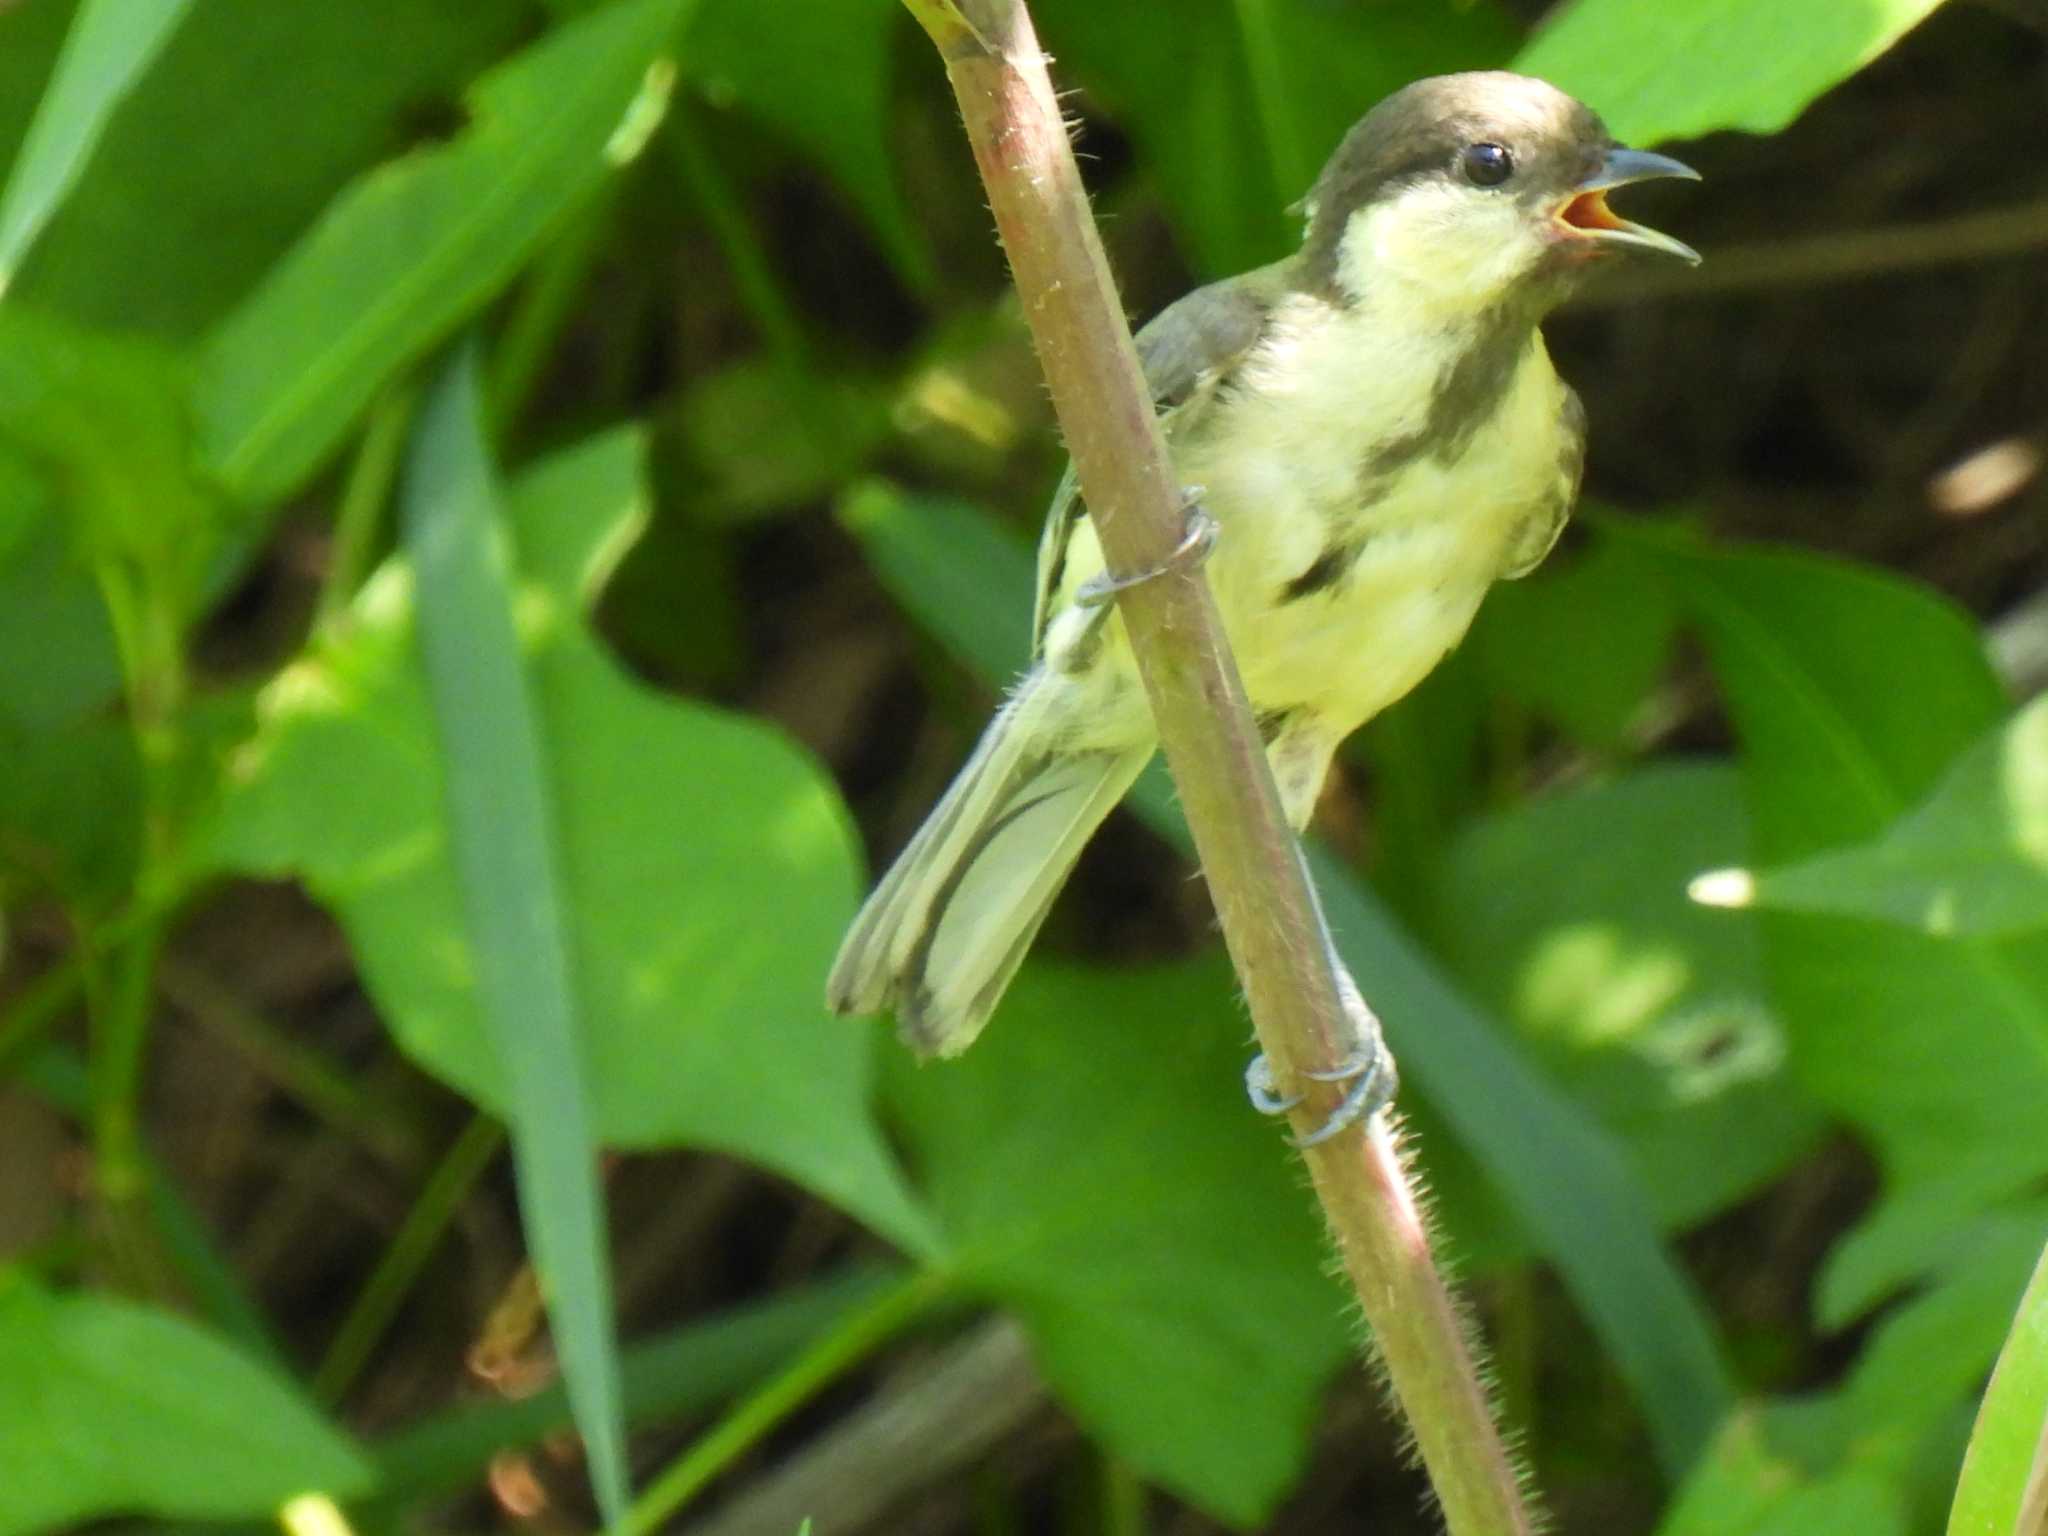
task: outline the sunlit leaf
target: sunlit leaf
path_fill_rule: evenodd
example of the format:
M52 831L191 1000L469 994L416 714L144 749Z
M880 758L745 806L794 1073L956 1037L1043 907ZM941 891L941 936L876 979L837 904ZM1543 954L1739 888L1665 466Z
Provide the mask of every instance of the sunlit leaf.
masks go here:
M1439 943L1450 966L1498 1016L1514 1021L1524 1041L1558 1080L1628 1143L1665 1225L1691 1225L1725 1208L1781 1172L1817 1139L1823 1123L1784 1077L1785 1035L1765 989L1753 925L1730 921L1688 903L1685 882L1700 868L1741 859L1747 836L1736 772L1729 765L1663 764L1610 783L1535 799L1475 822L1450 848L1435 895Z
M127 1513L202 1519L263 1518L293 1495L312 1492L346 1496L367 1487L372 1472L356 1448L285 1381L236 1353L229 1345L175 1316L108 1297L48 1294L15 1272L0 1273L0 1504L0 1534L53 1530L86 1519Z
M1560 11L1516 61L1516 69L1544 78L1598 106L1610 129L1625 141L1645 144L1732 128L1768 134L1786 126L1816 97L1875 58L1938 6L1941 0L1861 0L1855 4L1786 5L1770 0L1575 0Z
M572 975L584 1014L593 1111L600 1140L622 1146L706 1145L751 1158L812 1187L906 1246L919 1245L924 1224L867 1115L874 1033L824 1017L820 983L858 895L859 856L840 800L818 766L774 729L730 713L657 694L629 678L582 625L589 601L646 516L637 436L616 432L542 463L507 489L520 586L518 607L550 754L571 926ZM495 1109L507 1104L505 1082L481 1024L441 806L441 776L414 646L411 570L393 560L368 583L343 630L323 637L264 692L260 734L235 761L214 857L237 868L301 877L342 919L370 989L402 1046L426 1067Z
M190 339L235 304L354 175L383 159L445 132L463 85L527 33L530 8L520 0L353 0L341 5L274 4L272 0L207 0L194 6L107 122L89 164L20 270L13 295L93 324ZM177 5L106 0L122 21L170 14ZM36 16L64 15L65 5L38 2L5 8L5 26ZM0 70L16 44L0 36Z
M244 500L261 503L291 488L321 464L392 372L420 355L510 280L545 235L639 148L664 107L673 67L668 54L687 0L618 0L564 26L479 81L470 96L471 125L448 145L393 162L353 184L253 294L210 335L202 351L196 388L203 442L216 473Z
M1750 900L1756 905L1875 918L1941 935L2008 935L2048 926L2048 700L2037 700L1964 753L1925 801L1890 825L1876 840L1757 874Z

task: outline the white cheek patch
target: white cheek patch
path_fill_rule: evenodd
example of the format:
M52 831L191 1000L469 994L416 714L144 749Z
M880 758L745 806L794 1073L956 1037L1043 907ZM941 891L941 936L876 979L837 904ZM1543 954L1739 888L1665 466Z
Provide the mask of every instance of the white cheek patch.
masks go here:
M1341 245L1340 274L1352 292L1367 298L1390 281L1409 291L1410 301L1463 311L1487 305L1530 271L1542 254L1543 241L1518 203L1508 196L1435 178L1409 187L1392 200L1370 204L1353 213Z

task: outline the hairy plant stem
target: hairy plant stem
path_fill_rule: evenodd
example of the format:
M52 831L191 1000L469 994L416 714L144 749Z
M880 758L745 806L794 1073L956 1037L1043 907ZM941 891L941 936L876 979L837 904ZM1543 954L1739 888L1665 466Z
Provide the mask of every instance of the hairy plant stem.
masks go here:
M1113 574L1162 569L1183 534L1181 500L1031 23L1019 0L905 0L945 60L1081 486ZM1186 568L1122 589L1117 598L1199 857L1263 1048L1281 1086L1304 1090L1293 1124L1306 1133L1334 1109L1339 1090L1302 1076L1342 1061L1350 1037L1296 842L1287 827L1213 598L1199 570ZM1382 1119L1304 1152L1315 1189L1454 1536L1506 1536L1532 1528L1516 1475L1492 1420L1459 1316L1431 1260L1428 1239L1392 1134Z

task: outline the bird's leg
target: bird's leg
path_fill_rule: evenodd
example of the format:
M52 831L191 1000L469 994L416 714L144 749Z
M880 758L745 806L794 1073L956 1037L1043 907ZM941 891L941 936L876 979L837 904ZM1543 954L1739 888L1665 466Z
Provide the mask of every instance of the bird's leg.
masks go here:
M1201 503L1201 487L1182 487L1184 536L1174 550L1159 564L1147 570L1119 577L1104 573L1082 584L1076 593L1074 601L1085 606L1100 606L1113 600L1118 593L1152 580L1203 563L1213 551L1218 525Z
M1294 1142L1301 1149L1327 1141L1348 1127L1368 1121L1391 1102L1399 1085L1394 1060L1385 1045L1380 1025L1338 954L1311 874L1298 842L1295 849L1308 889L1319 936L1351 1035L1343 1060L1332 1069L1303 1071L1301 1075L1316 1081L1347 1084L1342 1100L1320 1126ZM1247 1066L1246 1087L1253 1106L1263 1114L1283 1115L1300 1103L1302 1095L1280 1095L1270 1063L1262 1053Z

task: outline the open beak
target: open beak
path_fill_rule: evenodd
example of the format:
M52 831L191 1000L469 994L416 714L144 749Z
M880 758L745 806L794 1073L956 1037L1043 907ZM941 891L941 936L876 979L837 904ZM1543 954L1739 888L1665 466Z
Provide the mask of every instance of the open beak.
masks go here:
M1589 242L1589 248L1629 247L1665 253L1696 265L1703 259L1688 245L1668 235L1619 217L1609 208L1605 195L1615 188L1654 178L1701 179L1696 171L1677 160L1660 154L1616 147L1593 173L1581 181L1555 215L1565 238Z

